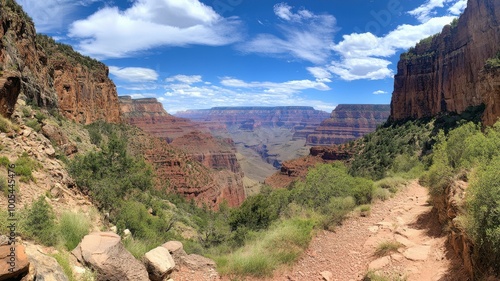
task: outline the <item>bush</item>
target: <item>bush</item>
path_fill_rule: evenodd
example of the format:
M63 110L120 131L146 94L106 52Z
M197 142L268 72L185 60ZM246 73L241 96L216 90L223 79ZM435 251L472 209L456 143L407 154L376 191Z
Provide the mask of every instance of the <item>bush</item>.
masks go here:
M73 250L80 243L84 236L89 233L90 226L90 222L88 218L84 215L80 213L64 212L61 216L59 226L61 237L63 238L64 244L67 250Z
M45 196L40 196L38 200L34 202L31 206L27 211L27 215L25 221L23 222L23 226L26 235L31 238L36 240L41 243L47 246L51 246L55 245L58 241L57 230L55 222L55 216L53 212L52 208L45 200Z
M34 131L39 132L41 129L41 125L38 121L37 119L31 119L27 121L26 122L25 124L29 127L33 129Z
M12 124L12 122L8 119L0 115L0 132L2 132L7 133L12 131L13 130L17 130L16 126Z
M492 267L496 272L496 274L500 274L500 269L497 264L500 264L500 173L497 172L500 165L500 156L496 156L490 163L486 163L480 167L471 182L468 198L468 205L469 215L471 219L466 220L470 222L469 232L471 233L475 243L475 254L481 265Z
M17 176L21 176L20 180L21 182L25 182L34 181L34 178L32 174L32 171L37 170L41 166L37 161L32 159L25 151L14 163L15 165L14 172L15 172Z
M4 176L0 176L0 192L5 195L6 198L8 195L8 184L7 180Z
M0 166L4 166L5 168L9 168L8 167L10 163L9 159L7 157L3 156L1 156L0 159Z

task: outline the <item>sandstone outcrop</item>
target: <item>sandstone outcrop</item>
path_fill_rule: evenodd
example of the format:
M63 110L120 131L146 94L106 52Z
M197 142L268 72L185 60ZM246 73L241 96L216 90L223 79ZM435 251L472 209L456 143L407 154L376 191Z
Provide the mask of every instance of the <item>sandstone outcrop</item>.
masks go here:
M170 142L177 138L194 131L208 132L208 129L204 128L201 124L193 122L187 119L174 116L167 113L164 109L161 103L154 98L133 99L129 96L120 96L119 99L122 118L125 122L140 128L146 132Z
M29 269L30 263L27 257L25 247L21 244L12 245L8 245L7 239L2 239L3 241L0 246L0 280L8 280L19 279L23 276L27 274Z
M387 121L390 114L390 105L350 104L340 104L333 111L330 118L325 120L311 132L307 134L307 145L324 145L341 144L361 137L374 131L377 127L379 125Z
M441 33L423 40L408 52L401 55L394 83L394 90L391 103L391 120L403 120L409 118L431 117L443 112L454 112L461 113L470 106L476 106L483 103L487 106L483 116L483 122L488 125L493 124L500 115L500 79L499 70L494 70L492 75L485 70L485 64L488 59L495 57L500 50L500 2L496 0L469 0L466 9L457 21L444 27Z
M68 277L65 275L63 270L55 258L42 252L38 246L34 245L28 245L26 248L26 252L30 261L33 266L33 270L30 270L27 280L40 280L63 281L69 281ZM31 273L34 276L30 276Z
M81 262L93 268L97 273L97 280L122 281L140 281L149 280L145 266L135 259L124 247L121 242L120 236L111 232L96 232L85 236L79 245L72 252L75 257Z
M30 102L40 107L57 109L63 116L80 123L87 124L97 120L105 120L109 122L120 122L120 115L116 87L108 77L108 69L104 64L74 52L70 46L57 43L49 37L42 35L37 35L32 21L14 1L3 1L0 16L0 35L2 39L0 43L0 114L4 116L10 116L20 94Z

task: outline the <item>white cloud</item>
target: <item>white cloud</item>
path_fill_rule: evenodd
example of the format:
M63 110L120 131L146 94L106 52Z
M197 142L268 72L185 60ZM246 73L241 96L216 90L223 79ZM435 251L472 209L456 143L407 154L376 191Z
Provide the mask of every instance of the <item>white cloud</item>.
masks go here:
M25 0L16 0L22 6L24 11L30 15L35 23L38 32L49 32L63 29L71 21L70 16L80 6L86 6L94 2L97 2L101 0L82 0L78 1L70 0L45 0L41 1Z
M317 90L324 91L329 90L328 86L320 82L308 80L296 80L281 82L247 82L236 78L228 77L220 78L219 85L214 85L214 83L207 83L200 78L196 83L191 83L192 80L187 79L183 82L179 81L178 77L193 77L184 75L176 75L174 79L168 80L173 83L168 83L164 86L166 91L163 98L164 107L170 113L174 113L180 110L186 109L186 104L189 104L189 108L210 108L216 106L266 106L289 105L306 105L313 106L318 109L329 111L333 110L335 105L320 101L303 98L302 91L307 90Z
M190 84L203 82L202 77L201 75L194 75L188 76L190 75L177 75L170 77L166 78L166 81L169 82L181 82L186 84Z
M396 54L398 51L405 50L413 46L422 39L435 34L441 31L443 26L449 23L453 20L454 16L444 16L440 17L436 17L418 25L401 25L384 36L378 37L370 33L355 33L343 36L343 40L331 47L341 58L324 67L324 68L346 80L370 79L373 80L393 77L394 73L388 66L392 63L387 59Z
M158 78L158 74L155 70L147 68L137 67L124 67L122 68L114 66L110 66L109 69L110 73L120 79L130 82L156 81Z
M467 0L427 0L425 3L415 9L408 12L408 14L415 16L420 22L426 22L433 18L437 13L436 9L439 8L450 7L446 10L452 15L459 15L465 8L467 4Z
M70 26L68 35L81 41L77 48L83 53L100 58L124 57L130 56L138 52L161 46L175 46L202 45L219 46L233 43L239 40L238 27L240 23L237 18L224 18L219 15L210 7L197 0L136 0L131 7L123 11L116 7L106 7L99 10L85 19L76 21Z
M309 67L305 69L307 69L309 73L315 77L317 81L322 82L329 83L327 82L332 82L330 78L332 77L331 73L328 70L321 67Z
M467 0L458 0L456 3L451 6L448 10L452 15L457 15L457 16L461 14L465 9L467 5Z
M376 90L378 91L374 91L373 94L378 95L384 94L388 94L388 92L386 91L380 90Z
M285 22L278 26L281 33L281 37L270 34L259 34L254 38L248 42L242 44L238 47L244 52L251 53L257 53L267 55L283 56L287 57L291 56L298 59L316 63L323 63L329 56L331 51L329 46L333 43L332 39L336 28L336 19L330 15L316 15L308 10L302 9L295 13L292 12L292 7L284 3L281 3L274 6L274 13Z

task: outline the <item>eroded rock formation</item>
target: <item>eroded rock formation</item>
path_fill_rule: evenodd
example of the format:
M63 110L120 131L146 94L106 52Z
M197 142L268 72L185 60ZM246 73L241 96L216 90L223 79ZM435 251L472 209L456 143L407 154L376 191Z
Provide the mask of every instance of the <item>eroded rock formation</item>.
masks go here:
M68 118L77 122L87 124L97 120L104 120L110 122L120 122L120 116L116 88L112 81L108 77L108 69L104 64L74 52L70 46L59 44L47 36L37 35L32 21L15 2L2 0L0 18L0 35L2 39L0 43L0 114L7 117L11 115L19 95L36 105L41 107L58 109L59 113Z
M333 111L330 118L325 120L312 132L307 135L307 145L324 145L341 144L361 137L376 130L377 126L385 122L389 116L390 112L390 105L352 104L340 104Z
M430 38L422 40L416 47L401 55L394 83L394 89L391 105L391 120L399 120L434 116L442 112L455 112L460 113L470 106L475 106L485 103L486 109L483 118L485 124L490 125L494 123L500 115L500 77L498 69L488 73L485 69L485 64L488 59L495 57L500 50L500 2L496 0L469 0L466 9L458 21L444 27L441 33Z
M176 113L176 116L187 118L196 121L223 124L227 126L237 126L239 130L251 131L259 127L281 127L299 130L308 126L313 127L318 125L322 121L329 117L327 112L316 110L312 107L302 106L280 106L278 107L217 107L207 110L190 110Z

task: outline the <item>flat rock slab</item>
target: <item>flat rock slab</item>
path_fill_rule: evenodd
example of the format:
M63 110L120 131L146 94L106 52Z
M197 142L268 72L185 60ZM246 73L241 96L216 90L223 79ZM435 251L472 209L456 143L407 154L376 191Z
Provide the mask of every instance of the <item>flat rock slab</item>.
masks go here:
M407 259L415 261L422 261L427 260L428 257L430 252L430 246L416 246L410 248L406 250L403 254Z
M369 270L377 270L382 268L390 264L391 260L389 256L385 256L377 259L371 262L368 267Z
M25 251L25 247L19 243L15 245L4 245L0 246L0 280L10 280L16 277L27 273L29 268L30 264Z

